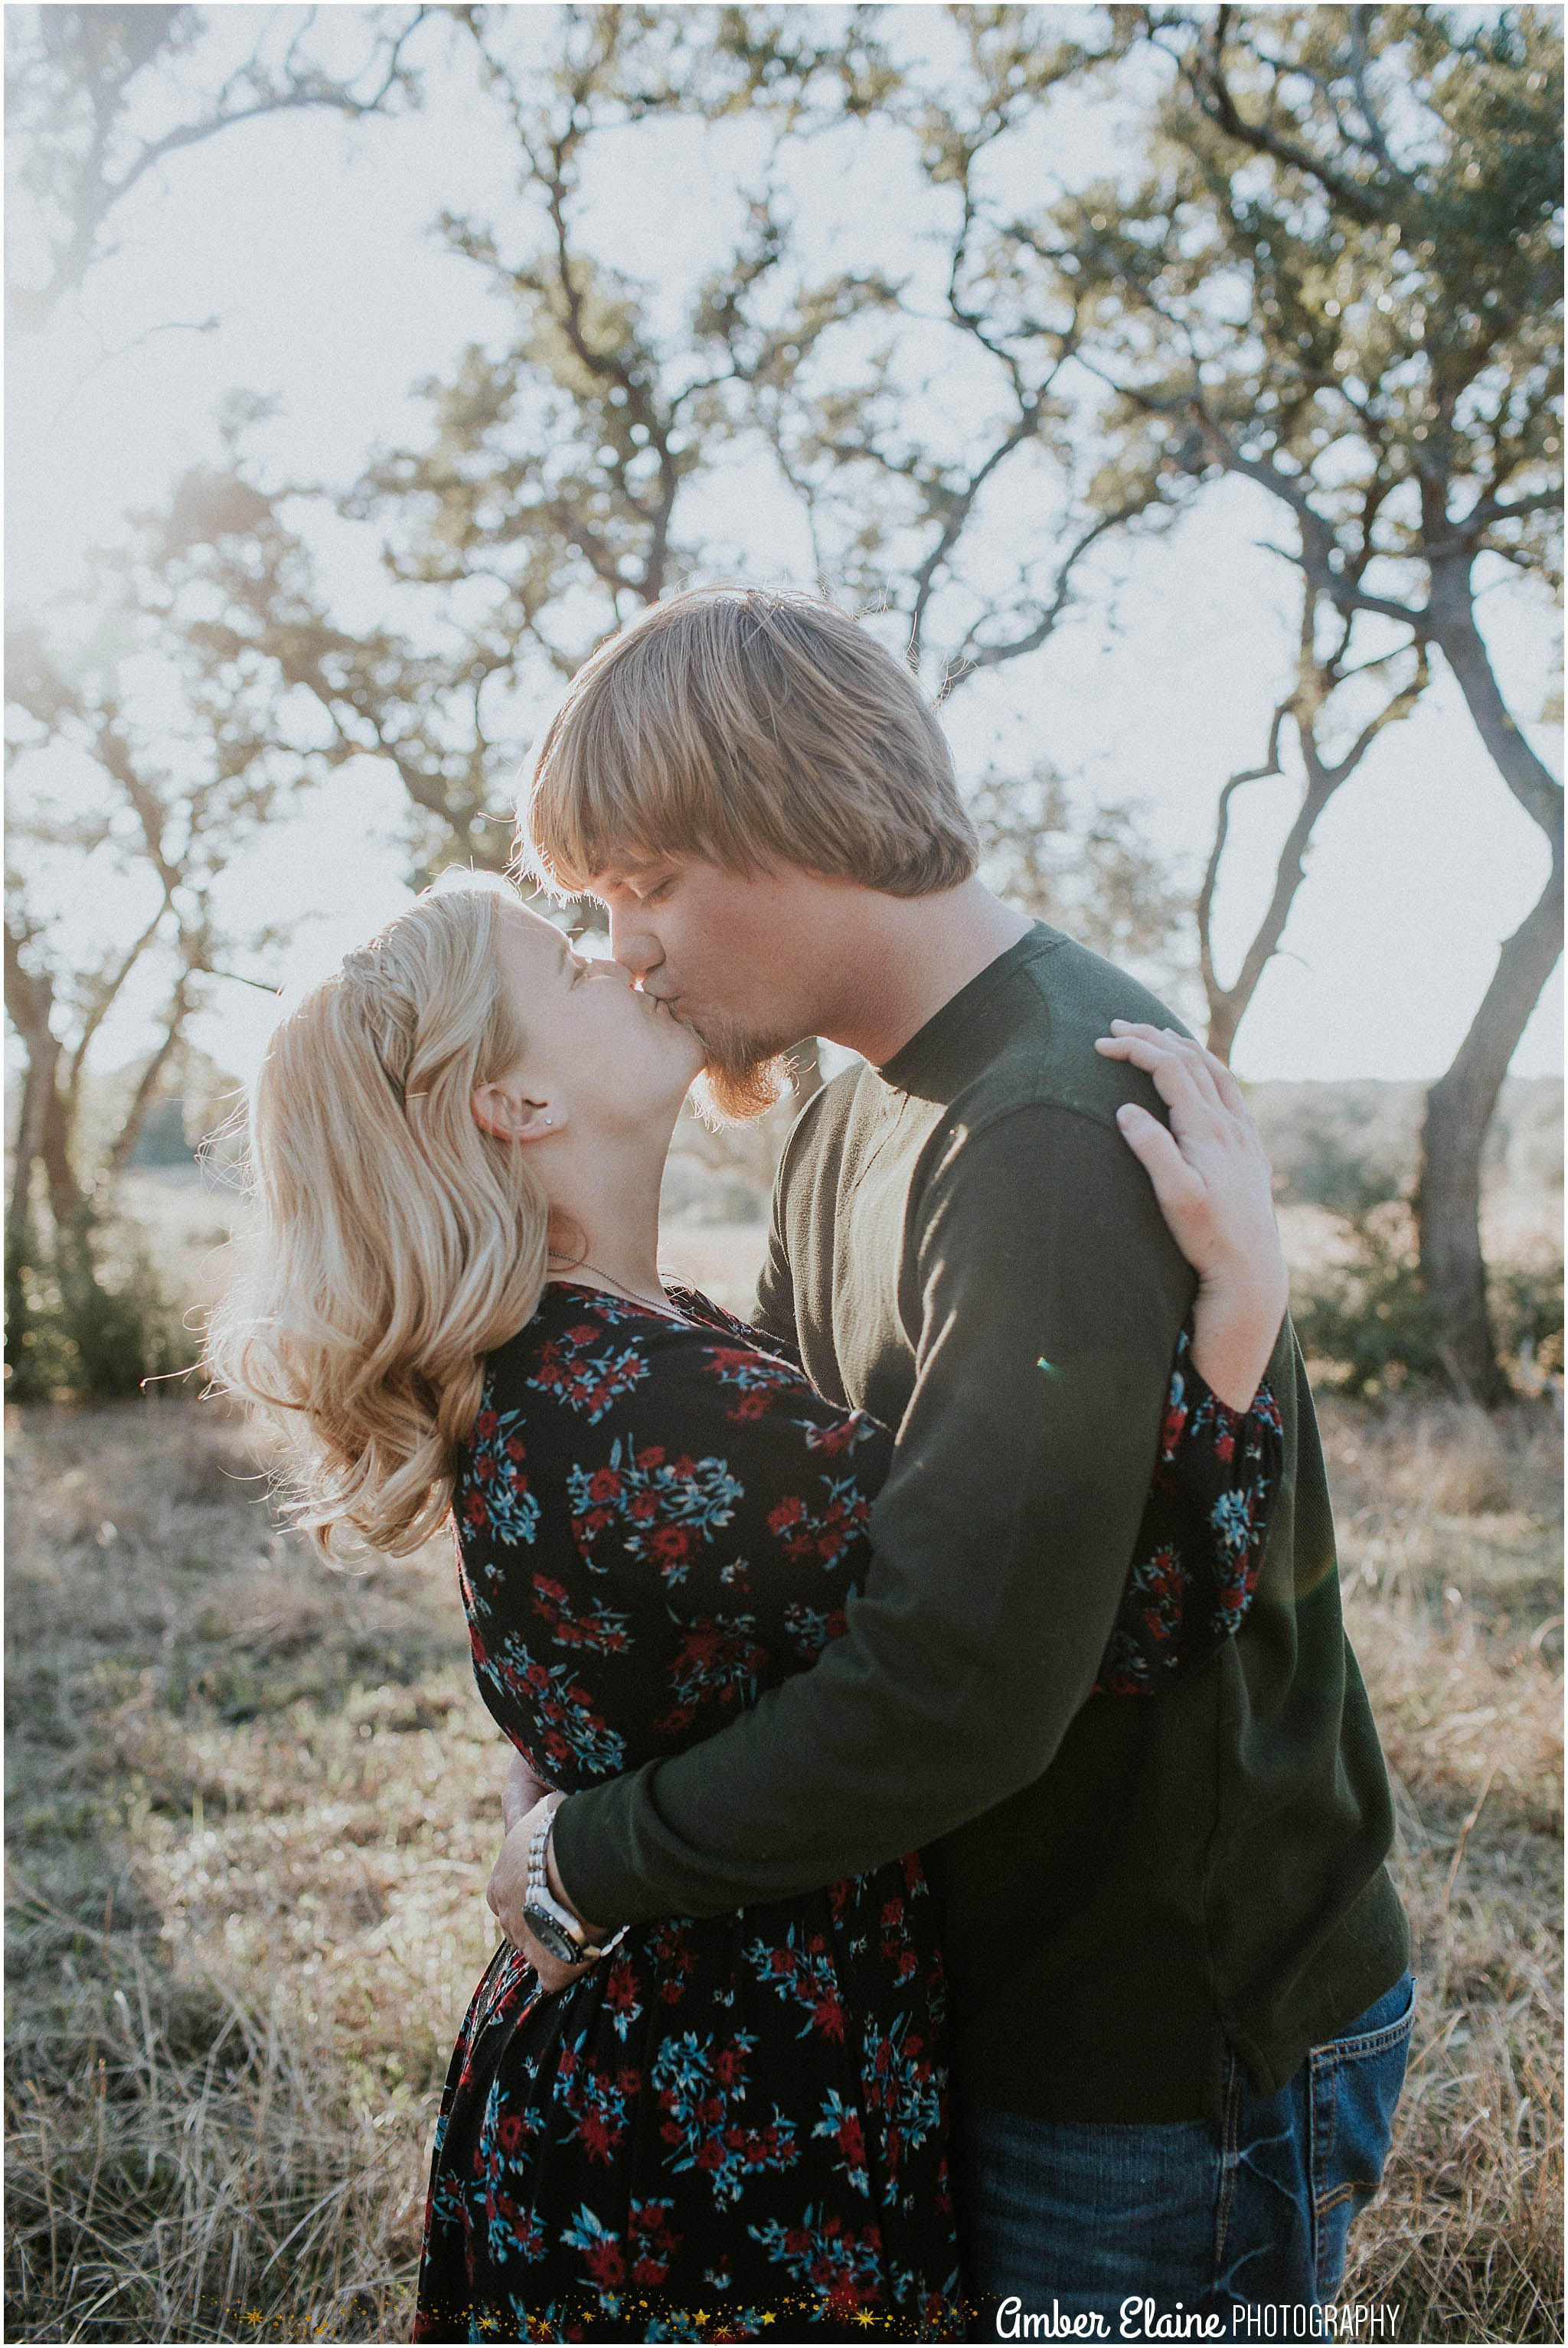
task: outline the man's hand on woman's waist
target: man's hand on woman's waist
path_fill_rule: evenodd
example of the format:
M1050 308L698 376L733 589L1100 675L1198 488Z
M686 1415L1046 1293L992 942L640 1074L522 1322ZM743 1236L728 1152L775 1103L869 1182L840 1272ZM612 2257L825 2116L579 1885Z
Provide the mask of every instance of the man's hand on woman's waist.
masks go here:
M535 1776L521 1753L513 1751L503 1787L502 1804L505 1837L487 1889L487 1901L508 1940L520 1949L533 1967L546 1993L554 1993L589 1969L588 1965L567 1965L542 1947L528 1927L525 1917L530 1858L535 1833L560 1803L560 1797ZM562 1884L552 1848L546 1848L546 1873L552 1894L576 1915L592 1941L599 1937L597 1930L581 1916Z

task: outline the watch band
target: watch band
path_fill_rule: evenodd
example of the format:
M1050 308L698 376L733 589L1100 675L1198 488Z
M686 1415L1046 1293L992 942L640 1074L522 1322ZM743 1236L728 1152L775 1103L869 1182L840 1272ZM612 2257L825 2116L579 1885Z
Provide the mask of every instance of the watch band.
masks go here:
M548 1859L554 1816L565 1796L557 1797L535 1828L530 1845L523 1919L542 1947L560 1962L575 1965L595 1963L619 1943L630 1927L624 1926L599 1946L590 1941L581 1920L552 1893L549 1886Z

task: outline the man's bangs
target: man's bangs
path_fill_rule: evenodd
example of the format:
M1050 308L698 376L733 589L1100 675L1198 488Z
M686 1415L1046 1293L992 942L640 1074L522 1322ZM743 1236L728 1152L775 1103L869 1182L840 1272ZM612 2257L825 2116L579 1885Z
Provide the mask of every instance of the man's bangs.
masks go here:
M949 750L913 675L851 619L822 601L780 590L698 589L656 607L596 650L575 676L542 743L523 816L518 861L550 890L582 895L596 878L676 858L699 859L747 876L790 864L910 897L953 888L975 872L978 842L956 789Z
M773 869L781 853L775 843L748 836L745 819L758 810L729 803L707 758L693 759L688 744L641 730L634 760L596 727L597 737L548 739L520 819L514 870L525 871L559 897L586 894L596 878L625 879L676 857L712 862L748 876Z
M589 881L607 868L604 832L596 810L568 794L549 790L541 778L521 810L511 868L520 877L526 876L560 899L578 898L586 892Z
M549 736L521 816L515 863L559 897L584 895L594 878L639 861L653 861L655 853L639 838L646 819L615 758L593 756L593 747L566 741L551 757Z

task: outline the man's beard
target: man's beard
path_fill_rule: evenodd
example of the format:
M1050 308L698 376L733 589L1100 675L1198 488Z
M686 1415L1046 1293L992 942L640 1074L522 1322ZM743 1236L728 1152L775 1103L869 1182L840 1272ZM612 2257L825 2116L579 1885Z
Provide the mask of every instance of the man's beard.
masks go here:
M775 1107L790 1083L789 1040L746 1030L712 1019L694 1028L707 1053L704 1069L696 1082L693 1102L697 1115L712 1130L760 1118Z

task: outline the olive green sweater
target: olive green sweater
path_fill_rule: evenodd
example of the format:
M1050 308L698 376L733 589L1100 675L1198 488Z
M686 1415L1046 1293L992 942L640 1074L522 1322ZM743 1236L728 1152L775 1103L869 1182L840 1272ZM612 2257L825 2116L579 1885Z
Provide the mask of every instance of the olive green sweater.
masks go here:
M797 1344L818 1388L896 1428L895 1463L872 1514L872 1564L842 1639L702 1746L572 1797L555 1821L556 1861L573 1900L601 1925L788 1897L922 1845L943 1902L959 2093L1027 2115L1116 2122L1216 2117L1227 2042L1266 2093L1396 1982L1408 1962L1408 1929L1383 1862L1393 1829L1387 1781L1365 1692L1343 1629L1328 1492L1308 1386L1287 1323L1268 1373L1284 1420L1284 1473L1264 1566L1241 1629L1209 1665L1150 1695L1091 1695L1146 1499L1172 1356L1193 1283L1113 1117L1123 1099L1160 1106L1145 1078L1092 1049L1112 1018L1171 1019L1138 985L1059 934L1039 926L952 999L885 1067L846 1072L807 1104L781 1166L758 1320Z

